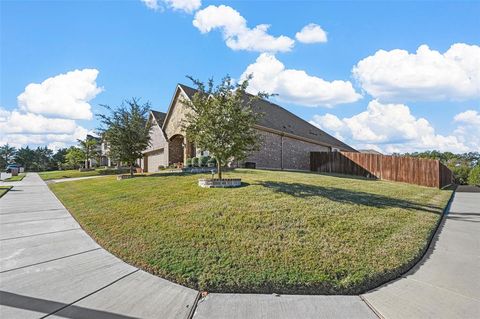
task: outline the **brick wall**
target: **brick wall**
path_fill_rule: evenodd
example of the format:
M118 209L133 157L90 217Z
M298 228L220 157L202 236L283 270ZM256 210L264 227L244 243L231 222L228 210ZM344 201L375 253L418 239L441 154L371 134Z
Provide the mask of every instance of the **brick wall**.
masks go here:
M254 162L257 168L264 168L281 169L283 164L283 169L302 170L310 170L310 152L314 151L321 152L329 151L328 147L311 143L288 137L283 137L275 133L258 130L260 141L260 146L259 150L254 152L248 156L246 160L239 165L243 166L245 162Z

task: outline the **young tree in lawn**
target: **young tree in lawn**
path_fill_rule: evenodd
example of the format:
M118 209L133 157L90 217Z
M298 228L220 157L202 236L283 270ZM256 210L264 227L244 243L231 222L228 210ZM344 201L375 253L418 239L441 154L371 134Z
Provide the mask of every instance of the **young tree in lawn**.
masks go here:
M201 149L209 151L217 160L218 178L222 180L222 167L231 159L242 160L252 151L258 149L258 137L254 126L262 114L255 112L252 106L256 99L269 97L264 93L260 93L256 96L246 93L250 77L240 83L234 84L229 76L225 76L218 86L214 86L213 80L209 80L207 84L188 76L196 86L197 92L191 100L182 101L193 112L187 112L184 127L188 139L196 144Z
M79 142L80 148L83 151L85 163L85 168L88 169L90 168L90 164L89 159L90 159L95 156L95 155L97 148L98 143L96 139L92 138L87 135L87 137L83 140L78 139L77 141Z
M16 148L11 146L8 143L0 147L0 151L1 165L3 167L9 164L10 160L14 157L16 152Z
M150 145L150 139L151 123L147 121L150 109L150 105L148 102L144 104L140 105L138 99L125 100L119 107L113 108L107 105L101 105L109 111L109 114L101 114L97 115L100 119L103 126L99 130L109 145L109 152L112 157L120 161L128 163L130 167L130 174L133 176L135 161L143 156L142 152Z

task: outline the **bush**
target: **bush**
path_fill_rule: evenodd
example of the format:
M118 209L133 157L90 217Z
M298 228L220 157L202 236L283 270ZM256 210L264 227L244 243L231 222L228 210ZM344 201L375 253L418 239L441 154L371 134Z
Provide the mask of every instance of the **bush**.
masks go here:
M159 165L158 168L158 170L164 170L167 168L163 165Z
M199 167L199 159L198 157L194 157L193 159L192 157L192 166L195 167Z
M207 165L209 167L215 167L217 166L217 162L215 158L213 157L212 157L208 160Z
M125 174L130 173L130 168L125 167L123 168L113 168L99 169L98 171L100 175L112 175Z
M456 179L456 182L459 184L467 184L468 177L471 169L470 168L470 167L464 164L460 165L459 165L452 168L452 171Z
M192 158L187 158L185 162L185 166L188 167L192 167Z
M473 168L472 168L469 174L468 179L468 183L472 185L480 185L480 165L477 165Z
M202 156L202 158L201 156L199 160L200 166L201 167L207 167L208 161L210 160L210 156Z

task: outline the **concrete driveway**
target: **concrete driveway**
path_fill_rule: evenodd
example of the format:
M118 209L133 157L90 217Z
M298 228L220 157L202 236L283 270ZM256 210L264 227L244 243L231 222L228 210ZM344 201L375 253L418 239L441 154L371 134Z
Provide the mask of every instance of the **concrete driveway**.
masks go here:
M479 263L480 205L480 193L456 193L449 214L445 220L433 245L424 261L403 278L362 296L307 296L236 294L210 294L205 298L198 300L199 295L197 291L175 284L144 272L123 262L96 244L80 227L36 173L28 175L0 200L0 318L106 318L110 319L137 318L315 318L459 318L476 318L480 310Z

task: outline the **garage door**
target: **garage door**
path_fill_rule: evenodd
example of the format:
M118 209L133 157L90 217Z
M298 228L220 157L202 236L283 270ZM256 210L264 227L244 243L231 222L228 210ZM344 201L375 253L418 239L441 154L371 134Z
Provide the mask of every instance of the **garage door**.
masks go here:
M155 172L159 171L159 166L161 165L165 165L164 153L162 148L162 150L150 153L148 156L147 163L147 171L150 172Z

